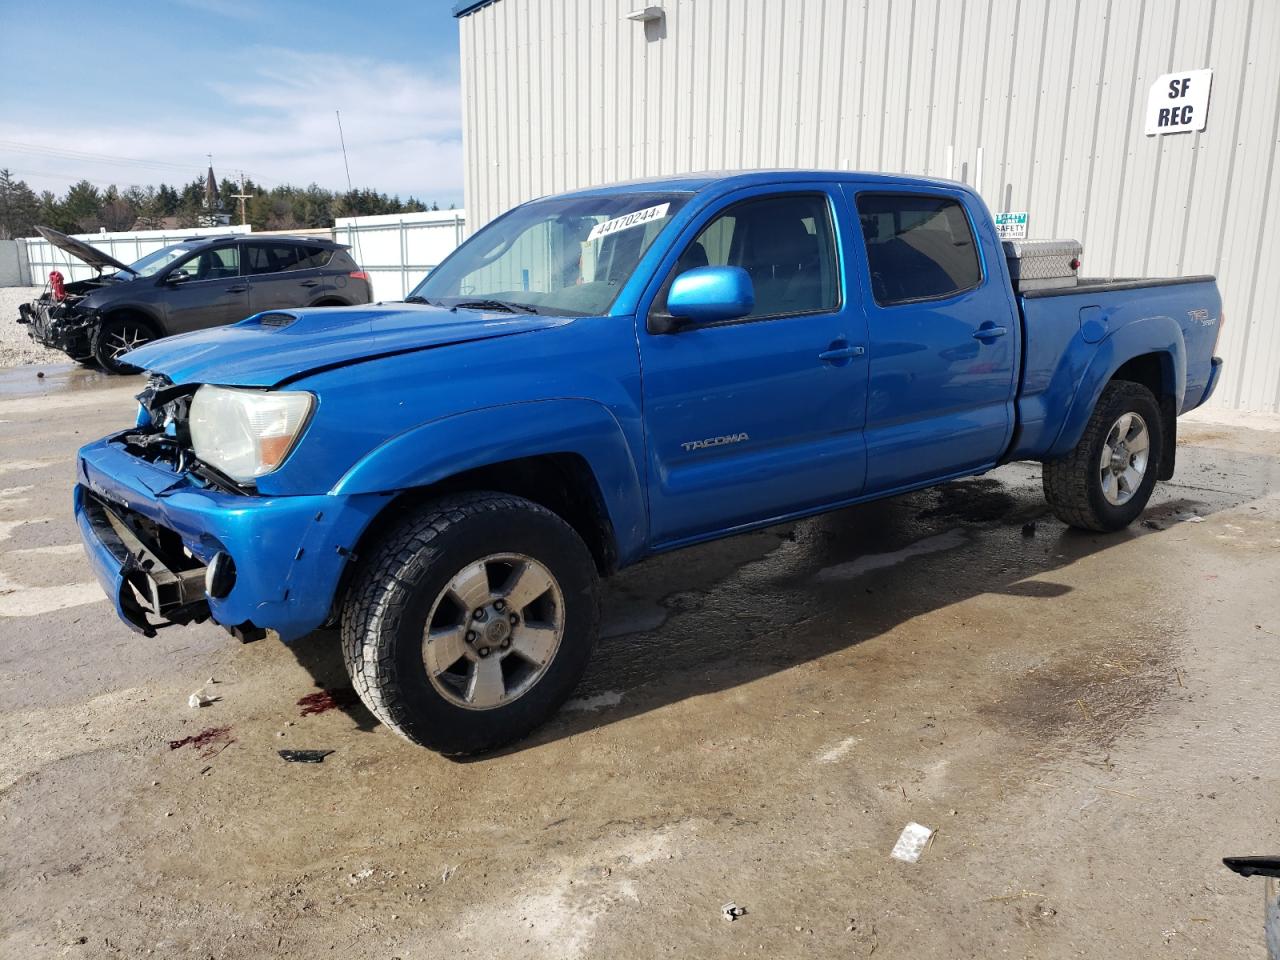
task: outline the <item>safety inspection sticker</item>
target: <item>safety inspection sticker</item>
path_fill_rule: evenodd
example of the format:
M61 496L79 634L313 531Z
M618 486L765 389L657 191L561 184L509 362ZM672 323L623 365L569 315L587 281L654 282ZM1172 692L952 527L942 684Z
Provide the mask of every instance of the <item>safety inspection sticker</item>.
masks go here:
M666 217L670 203L663 203L654 206L623 215L600 223L592 228L587 238L588 242L597 240L614 233Z

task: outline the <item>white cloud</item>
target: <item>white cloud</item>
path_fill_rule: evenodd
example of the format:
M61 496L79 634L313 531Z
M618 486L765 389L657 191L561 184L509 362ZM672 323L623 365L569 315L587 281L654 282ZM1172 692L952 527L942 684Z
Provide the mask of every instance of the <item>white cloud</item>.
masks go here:
M80 120L67 110L54 125L30 115L25 123L0 122L0 138L40 148L140 159L157 166L61 157L27 151L9 153L0 145L0 165L11 165L33 188L60 191L80 176L103 183L185 182L203 172L205 153L212 153L216 173L231 177L239 168L265 185L315 183L338 190L346 185L335 110L341 110L353 185L425 200L462 201L462 164L459 87L451 69L437 72L397 63L273 48L256 48L243 54L244 66L228 64L218 77L202 82L189 77L176 80L191 87L190 110L151 111L97 110Z

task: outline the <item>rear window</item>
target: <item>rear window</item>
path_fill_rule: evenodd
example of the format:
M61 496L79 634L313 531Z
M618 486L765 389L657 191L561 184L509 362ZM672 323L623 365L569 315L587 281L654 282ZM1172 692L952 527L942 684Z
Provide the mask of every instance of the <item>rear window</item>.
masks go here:
M857 206L865 242L873 296L881 306L949 297L975 287L981 282L982 273L972 232L962 206L957 201L943 197L865 193L858 195Z
M304 270L321 268L328 264L334 252L332 248L327 248L316 246L309 245L298 248L298 263L286 269Z
M245 259L246 273L254 275L278 272L289 268L296 260L296 249L290 245L271 245L263 243L253 243L245 246Z

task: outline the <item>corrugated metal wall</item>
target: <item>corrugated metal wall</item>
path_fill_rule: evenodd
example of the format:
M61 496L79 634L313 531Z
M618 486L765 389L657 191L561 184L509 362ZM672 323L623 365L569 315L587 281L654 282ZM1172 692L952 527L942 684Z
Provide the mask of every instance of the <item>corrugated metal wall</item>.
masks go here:
M644 25L625 18L642 0L498 0L460 17L467 205L476 226L528 198L597 183L695 170L754 167L811 167L897 171L954 177L976 185L993 209L1030 211L1030 236L1077 237L1085 243L1085 273L1119 275L1218 274L1228 319L1219 350L1229 361L1215 403L1250 410L1280 411L1280 189L1275 170L1280 118L1280 0L661 0L664 21ZM1215 70L1207 131L1147 138L1143 131L1148 88L1159 73L1205 67Z

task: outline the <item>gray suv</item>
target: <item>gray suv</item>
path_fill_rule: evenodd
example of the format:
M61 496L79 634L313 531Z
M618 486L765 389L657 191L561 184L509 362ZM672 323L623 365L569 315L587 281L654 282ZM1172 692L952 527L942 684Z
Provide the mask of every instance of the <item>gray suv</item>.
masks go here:
M40 298L19 307L19 323L25 323L33 340L68 354L72 359L118 373L134 370L119 358L144 343L167 336L235 322L262 311L300 307L359 305L372 300L369 278L348 253L348 247L323 238L239 235L197 238L163 248L128 266L82 241L45 227L35 228L45 239L98 270L96 278L64 284L55 273Z

